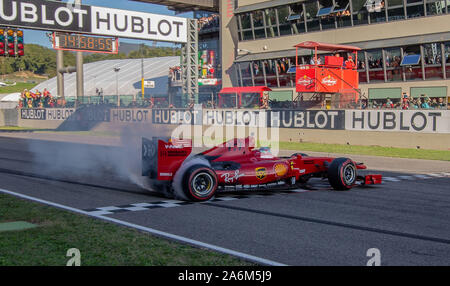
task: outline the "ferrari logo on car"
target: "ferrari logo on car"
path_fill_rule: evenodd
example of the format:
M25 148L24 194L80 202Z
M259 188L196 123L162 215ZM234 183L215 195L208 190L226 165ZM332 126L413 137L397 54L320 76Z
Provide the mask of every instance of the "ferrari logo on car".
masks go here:
M256 173L256 177L260 180L263 180L266 176L267 175L266 168L264 167L260 167L255 169Z
M280 163L279 164L275 164L274 169L275 174L279 177L281 177L287 174L288 170L288 166L286 164Z

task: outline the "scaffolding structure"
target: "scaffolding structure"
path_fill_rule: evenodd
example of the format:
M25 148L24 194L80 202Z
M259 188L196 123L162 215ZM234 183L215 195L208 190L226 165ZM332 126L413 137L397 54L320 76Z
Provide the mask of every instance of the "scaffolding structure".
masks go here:
M198 67L199 63L198 54L198 19L187 19L188 27L188 32L187 43L183 44L181 51L181 66L183 86L182 90L183 96L187 96L189 103L198 103L198 98L199 88L198 84L199 72Z

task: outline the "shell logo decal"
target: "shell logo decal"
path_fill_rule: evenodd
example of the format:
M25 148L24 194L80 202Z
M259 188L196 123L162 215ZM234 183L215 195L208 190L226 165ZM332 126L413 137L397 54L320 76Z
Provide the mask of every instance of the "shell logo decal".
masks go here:
M283 163L279 163L274 165L274 170L275 174L279 177L281 177L287 174L288 170L288 166L285 164Z
M267 172L265 167L260 167L255 169L256 175L256 177L260 180L264 180L262 179L266 178Z

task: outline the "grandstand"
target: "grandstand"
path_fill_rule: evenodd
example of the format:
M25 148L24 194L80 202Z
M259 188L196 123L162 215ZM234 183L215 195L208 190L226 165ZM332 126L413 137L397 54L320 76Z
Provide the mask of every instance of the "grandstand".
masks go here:
M134 95L141 94L141 59L122 59L118 60L109 60L84 64L84 91L85 97L97 96L97 90L103 90L103 95L108 96L116 96L118 91L119 95ZM159 58L150 58L144 59L144 79L150 81L155 81L155 88L145 88L146 96L167 96L168 92L168 78L169 68L180 64L180 57L161 57ZM64 80L65 98L70 100L76 97L76 73L65 74ZM42 92L45 88L50 91L53 96L57 96L57 83L56 76L36 86L33 90L38 90ZM116 75L115 68L120 68L120 70Z

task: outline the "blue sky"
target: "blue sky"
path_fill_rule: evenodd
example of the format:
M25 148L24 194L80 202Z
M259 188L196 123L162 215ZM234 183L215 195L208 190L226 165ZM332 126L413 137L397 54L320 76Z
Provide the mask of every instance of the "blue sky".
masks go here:
M108 7L121 9L138 11L151 13L167 15L174 15L174 12L169 10L164 6L160 5L144 3L126 0L82 0L82 3L87 5ZM30 43L37 44L51 48L51 43L49 39L46 35L47 32L43 31L31 30L25 30L25 42ZM144 43L149 45L152 43L149 41L143 41L127 39L120 39L121 42L138 43ZM172 44L168 43L158 43L159 46L172 46ZM190 14L182 14L176 16L186 17L190 17ZM67 3L67 0L63 1Z

